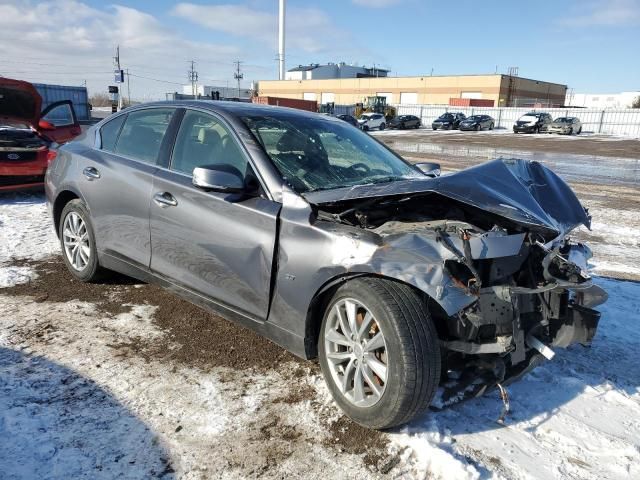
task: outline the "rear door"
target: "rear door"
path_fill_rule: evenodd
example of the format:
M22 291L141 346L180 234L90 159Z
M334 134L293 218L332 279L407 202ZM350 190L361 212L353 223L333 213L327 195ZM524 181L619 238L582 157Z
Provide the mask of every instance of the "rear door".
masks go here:
M41 119L49 122L54 125L55 129L39 129L42 134L51 140L61 144L69 141L77 136L81 133L81 128L77 120L77 117L71 100L64 100L53 103L43 110L41 114Z
M234 169L249 178L255 177L249 157L231 128L220 118L210 113L196 110L187 110L177 134L169 169L158 169L153 182L150 211L151 242L152 248L151 268L153 272L232 310L257 321L265 320L268 308L272 266L276 236L276 225L280 204L269 199L260 187L255 195L220 193L201 189L192 185L192 172L195 167L216 164L221 164Z
M98 133L97 148L84 155L78 155L78 168L81 173L81 191L88 204L96 237L97 247L101 254L107 254L141 268L148 268L151 255L149 232L149 204L154 173L160 158L172 142L170 126L177 117L176 109L172 107L154 107L145 109L134 110L126 114L119 115L103 125Z

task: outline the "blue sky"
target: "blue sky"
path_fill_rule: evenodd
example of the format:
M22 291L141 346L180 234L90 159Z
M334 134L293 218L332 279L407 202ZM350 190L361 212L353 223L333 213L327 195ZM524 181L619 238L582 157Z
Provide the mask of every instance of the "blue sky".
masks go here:
M521 76L564 83L577 92L612 92L640 89L640 63L636 58L640 49L640 0L490 1L362 0L288 1L287 67L313 62L342 61L388 67L394 75L459 74L506 72L509 66L517 66ZM186 78L187 60L195 59L203 84L233 82L233 60L242 59L246 82L277 77L277 0L167 1L122 0L113 4L92 0L25 1L0 1L0 43L16 47L0 60L0 74L34 80L76 83L85 80L91 89L103 89L115 44L121 44L123 65L131 70L137 94L178 90Z

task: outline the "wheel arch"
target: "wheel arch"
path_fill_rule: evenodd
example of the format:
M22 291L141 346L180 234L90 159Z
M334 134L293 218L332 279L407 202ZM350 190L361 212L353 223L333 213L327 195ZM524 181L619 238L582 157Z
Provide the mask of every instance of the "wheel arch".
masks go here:
M59 236L59 227L61 215L64 208L66 204L75 199L82 199L82 196L78 192L73 189L69 188L65 188L60 191L57 195L53 203L52 208L52 213L56 235Z
M409 287L424 299L428 310L435 325L439 335L441 335L446 327L445 321L448 316L442 306L431 296L410 283L389 276L365 272L350 272L333 277L324 283L316 292L312 298L308 308L305 320L305 356L309 359L316 358L318 355L317 345L325 309L336 290L342 285L355 279L364 277L382 279L405 285Z

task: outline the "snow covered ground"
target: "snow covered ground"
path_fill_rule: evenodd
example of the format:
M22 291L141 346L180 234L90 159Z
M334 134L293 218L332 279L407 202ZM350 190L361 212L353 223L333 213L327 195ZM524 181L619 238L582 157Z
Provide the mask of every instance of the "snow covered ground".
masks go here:
M156 323L157 305L141 303L126 305L111 314L92 301L71 297L67 300L13 294L0 289L0 478L187 478L415 478L470 479L487 478L528 479L570 478L597 479L640 478L640 372L635 355L640 344L640 284L598 277L597 282L610 292L592 348L575 347L563 352L509 388L512 410L504 426L496 422L502 406L496 392L437 413L430 413L398 431L382 434L354 430L332 403L316 365L310 362L287 361L275 368L243 368L191 365L175 360L178 340ZM51 269L60 267L57 242L41 195L0 196L0 287L34 280L33 266L27 259L49 259ZM105 285L114 301L145 285ZM380 461L373 461L356 445L374 439ZM621 233L610 238L637 249L637 236Z

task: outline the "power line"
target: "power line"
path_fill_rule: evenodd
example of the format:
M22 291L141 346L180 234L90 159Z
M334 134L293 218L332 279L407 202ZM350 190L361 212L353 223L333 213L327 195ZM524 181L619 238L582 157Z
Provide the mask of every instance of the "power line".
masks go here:
M176 82L149 77L140 75L132 74L134 73L129 73L130 76L143 79L154 81L162 83L172 84L179 85L183 85L183 82Z

